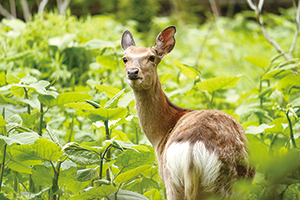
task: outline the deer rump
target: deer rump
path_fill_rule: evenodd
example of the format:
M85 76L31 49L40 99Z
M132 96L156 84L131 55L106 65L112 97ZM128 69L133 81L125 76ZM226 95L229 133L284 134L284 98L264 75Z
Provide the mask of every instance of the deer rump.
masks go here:
M231 116L221 111L205 110L198 110L194 111L189 111L180 118L170 133L165 144L161 143L160 149L158 157L162 157L160 172L164 181L170 183L165 187L169 187L167 191L170 199L184 199L193 200L204 199L213 196L230 196L232 193L231 187L234 182L241 178L252 178L254 175L254 170L249 166L248 151L245 147L246 140L242 126Z
M199 200L214 196L226 197L232 195L232 184L241 178L252 178L255 173L255 169L250 166L246 137L242 126L231 116L221 111L209 110L199 110L195 111L179 107L172 103L163 92L157 72L157 67L163 57L173 50L175 43L174 35L176 31L175 26L170 26L164 30L157 36L156 43L153 47L148 48L144 47L136 47L132 36L129 31L125 31L122 36L121 45L125 53L123 59L125 66L126 75L128 82L134 93L137 113L142 130L152 144L155 150L159 165L159 171L166 188L167 200Z

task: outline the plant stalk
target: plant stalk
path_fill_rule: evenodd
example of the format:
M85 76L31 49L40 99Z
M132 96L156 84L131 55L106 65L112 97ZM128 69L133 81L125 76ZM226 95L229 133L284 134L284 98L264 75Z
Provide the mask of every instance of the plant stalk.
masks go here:
M5 165L5 160L6 154L7 144L4 145L3 154L3 158L1 166L0 182L0 192L1 194L1 190L3 178Z
M105 126L106 136L106 140L110 140L111 139L110 137L110 133L108 124L108 120L107 120L104 122ZM106 154L106 157L107 161L110 161L111 157L111 152L109 147L108 150ZM111 181L110 180L109 169L107 169L106 174L107 180Z
M292 123L288 115L289 113L289 109L286 113L286 115L289 125L290 132L290 136L293 146L293 148L297 148L296 142L295 142L293 130Z
M43 105L41 102L40 107L40 124L39 131L39 135L42 136L43 121L44 112L43 111Z

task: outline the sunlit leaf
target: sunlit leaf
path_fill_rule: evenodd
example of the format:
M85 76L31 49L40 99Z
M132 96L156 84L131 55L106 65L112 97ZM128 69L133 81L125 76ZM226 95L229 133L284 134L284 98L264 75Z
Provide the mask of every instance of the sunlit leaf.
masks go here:
M119 184L127 181L135 177L140 174L144 171L151 167L151 165L143 165L145 166L141 166L131 170L127 171L123 173L122 173L116 177L115 182L117 184Z
M157 189L154 189L150 190L144 193L143 195L148 198L152 200L161 200L162 198L160 193Z
M8 145L10 145L14 143L23 144L29 144L29 145L34 143L35 141L35 140L39 139L39 135L37 133L33 132L23 132L25 133L13 134L12 134L8 137L1 135L0 134L0 138L4 140Z
M117 195L117 199L115 194L113 194L109 195L109 200L149 200L149 199L142 195L138 193L132 191L124 190L119 190L117 194Z
M103 85L98 85L94 86L101 92L104 91L108 98L113 98L113 97L122 90L119 89L111 86Z
M174 62L177 67L180 68L181 72L188 77L192 79L194 79L201 74L199 70L195 67L185 64L184 64L177 60L174 61L176 62Z
M265 130L265 129L274 127L276 125L271 125L271 126L266 124L262 124L257 127L258 126L250 126L246 129L245 133L250 134L259 134L264 132Z
M242 76L233 76L229 77L217 77L208 79L198 83L197 86L198 90L199 89L205 90L211 93L216 91L219 90L235 87L234 86L240 81L241 77Z
M46 104L49 107L57 106L66 104L67 103L79 101L90 98L90 95L85 93L75 92L67 92L58 95L57 98L49 98L43 99L42 103ZM40 97L39 98L40 100Z
M52 161L56 161L62 156L63 152L59 146L58 146L54 143L48 140L43 138L38 138L40 139L35 140L34 144L30 145L26 144L27 145L16 145L12 147L11 148L11 153L16 159L21 161L34 160Z
M89 113L89 118L93 121L103 121L112 120L116 120L118 119L126 116L127 112L126 108L101 108L94 110L90 110Z
M271 62L270 60L265 57L257 55L252 55L244 57L245 60L251 63L256 66L260 67L260 68L264 69L270 66Z
M106 197L107 199L109 195L113 193L118 189L111 185L103 185L100 187L94 188L96 187L89 188L84 192L82 194L76 195L71 197L70 200L80 200L95 199L99 198L100 199Z
M106 103L104 107L107 108L112 108L117 107L118 102L119 100L122 96L125 90L126 89L123 89L114 96Z
M82 169L77 171L76 180L77 180L81 182L89 181L90 180L94 178L96 174L96 170L93 168L90 168L86 169Z
M51 187L52 185L52 180L54 176L54 173L52 168L48 168L48 167L41 165L35 165L32 170L32 178L35 183L39 185Z

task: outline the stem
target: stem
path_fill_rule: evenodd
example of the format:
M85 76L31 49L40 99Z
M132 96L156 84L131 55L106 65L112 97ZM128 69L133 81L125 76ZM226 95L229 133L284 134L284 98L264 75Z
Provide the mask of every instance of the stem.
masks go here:
M56 171L54 168L54 177L52 183L51 191L51 195L50 199L52 200L56 200L57 198L56 192L59 190L58 181L59 177L60 169L62 162L63 161L59 161L57 165Z
M1 166L0 182L0 193L1 191L2 184L4 169L5 165L5 161L6 153L7 144L4 145L3 154L3 158Z
M18 187L19 183L18 182L18 172L14 171L14 172L13 187L15 192L14 196L16 199L16 194L20 192L17 190L19 190Z
M24 86L23 90L24 89L26 99L29 99L28 92L26 88ZM27 112L30 116L31 113L30 106L28 103L27 108Z
M104 123L105 125L106 136L106 140L110 140L111 139L110 136L109 128L108 124L108 120L107 119ZM111 157L111 153L110 148L106 148L108 149L106 157L107 161L110 161ZM109 171L109 167L107 170L106 177L107 175L107 180L110 180Z
M102 173L103 169L103 163L105 156L109 151L110 153L110 148L114 145L110 144L105 150L101 156L100 159L101 157L100 162L99 177L101 179L102 179L103 171Z
M74 117L72 117L72 121L70 125L70 130L71 128L68 142L71 142L72 137L73 133L74 119Z
M39 135L42 136L43 121L44 112L43 111L43 105L41 102L40 107L40 124Z
M293 148L297 148L297 147L294 137L292 123L288 115L289 113L289 109L286 113L286 115L289 125L290 132L290 136L293 146Z

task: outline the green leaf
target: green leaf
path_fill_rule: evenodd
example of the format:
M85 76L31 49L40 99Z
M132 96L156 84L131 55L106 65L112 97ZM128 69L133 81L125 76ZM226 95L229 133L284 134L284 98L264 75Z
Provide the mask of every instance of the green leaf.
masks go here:
M6 126L6 121L4 120L2 115L0 113L0 127L2 127Z
M58 46L56 47L60 50L58 51L62 51L67 48L76 37L76 35L75 34L71 34L67 33L65 34L61 37L55 37L49 38L48 43L49 41L49 45L54 46Z
M54 143L44 138L40 138L36 140L35 140L34 144L30 145L16 145L12 147L11 148L11 153L14 157L16 159L20 161L35 160L39 160L56 162L62 156L63 152L59 146L58 146Z
M6 85L6 76L5 71L1 71L3 72L0 72L0 86Z
M52 141L57 145L61 147L63 146L60 144L58 139L50 126L47 124L46 130L47 130Z
M102 122L109 120L116 120L120 118L122 118L126 116L127 112L126 108L99 108L95 110L92 110L88 111L89 115L89 119L93 121L104 121Z
M150 190L144 193L143 195L148 198L152 200L161 200L162 198L160 193L157 189L154 189Z
M143 165L145 166L141 166L131 170L125 172L118 175L115 180L115 183L118 184L125 182L135 177L151 167L151 165Z
M84 102L74 102L70 103L67 103L63 105L65 106L78 109L87 110L94 110L95 108L95 107L88 103Z
M113 194L109 195L109 200L149 200L149 199L142 195L138 193L132 191L124 190L119 190L117 194L117 198L116 199L115 194Z
M241 78L241 76L232 76L230 77L217 77L208 79L204 81L198 83L197 85L198 89L200 89L208 91L210 93L212 93L218 90L221 90L234 87L240 80Z
M117 105L119 107L126 107L134 100L134 96L133 91L131 91L127 93L126 92L122 99L120 99Z
M121 168L124 168L125 172L126 170L130 170L136 168L140 166L146 165L150 165L154 163L155 161L155 154L153 149L152 147L151 151L144 151L136 152L138 151L127 149L129 150L123 151L125 152L117 157L115 164L116 165Z
M294 73L289 73L288 75L281 79L278 83L276 87L283 95L285 100L288 101L292 90L298 90L299 92L300 86L300 76L298 75L292 74Z
M111 48L115 48L116 46L116 44L112 42L108 41L106 41L98 39L94 39L89 41L85 44L85 48L90 49L100 49L109 47Z
M88 94L77 92L66 92L68 93L63 93L58 95L57 98L52 98L48 96L39 96L39 100L42 101L40 102L50 107L62 105L73 102L80 101L85 99L89 99L90 97L90 95Z
M1 135L0 136L1 139L5 140L5 142L9 145L14 144L12 143L25 144L29 144L29 145L34 143L35 141L35 140L39 139L39 135L37 133L33 132L23 132L25 133L13 134L12 134L8 137Z
M245 133L248 134L259 134L264 132L266 128L267 129L272 128L276 125L272 125L262 124L257 127L258 126L250 126L246 129Z
M36 184L38 185L51 187L52 185L52 179L54 176L54 174L53 169L47 167L42 165L35 165L32 170L32 178L35 183Z
M85 182L81 182L76 180L76 171L77 171L76 167L71 167L69 168L64 170L60 172L59 177L58 185L61 187L64 186L69 190L75 194L77 194L82 191L85 187L89 185L90 183L89 181Z
M113 97L105 104L104 108L112 108L117 107L117 104L119 100L122 96L125 90L124 88L123 90L122 90L119 92Z
M95 199L99 198L100 199L106 197L108 198L109 195L115 192L118 189L111 185L102 185L102 186L95 188L96 187L91 187L87 190L81 194L77 195L71 197L70 200L80 200Z
M90 180L94 178L96 174L96 170L93 168L90 168L86 169L82 169L77 171L76 181L77 180L81 182L89 181Z
M65 153L66 153L70 160L71 160L77 164L80 165L85 166L89 165L98 164L100 163L100 155L98 154L94 151L93 150L82 147L75 143L67 143L63 148Z
M8 84L19 83L20 79L17 77L13 75L9 72L7 72L6 77L6 81Z
M194 79L201 74L200 70L195 67L191 66L187 64L184 64L177 60L176 59L174 63L179 69L180 67L181 72L189 78Z
M21 195L25 197L27 199L34 199L36 197L40 196L44 193L48 192L50 189L50 187L47 187L41 190L41 191L37 193L25 192L21 192Z
M102 91L106 93L104 94L106 94L108 98L113 98L113 97L122 90L119 89L111 86L103 85L97 85L95 86L100 92Z
M245 60L251 63L256 66L260 67L260 68L264 69L270 66L271 62L270 60L262 56L256 55L252 55L244 57Z

